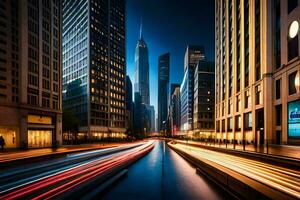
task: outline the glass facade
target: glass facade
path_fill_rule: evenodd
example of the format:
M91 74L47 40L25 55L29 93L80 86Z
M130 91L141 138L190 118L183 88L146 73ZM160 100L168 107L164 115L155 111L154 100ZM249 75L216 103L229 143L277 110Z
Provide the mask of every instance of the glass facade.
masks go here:
M168 53L163 55L162 54L159 58L158 65L158 73L159 71L158 78L158 130L160 131L162 127L163 121L167 121L168 111L168 102L169 84L170 64L170 54Z
M64 1L63 34L63 109L72 109L80 121L80 127L82 127L87 131L93 126L95 132L105 130L112 133L116 131L122 132L125 131L125 75L126 71L125 58L125 2L122 0L113 0L115 1L103 0L99 1L93 0L82 0L70 1ZM121 128L117 130L110 130L107 128Z

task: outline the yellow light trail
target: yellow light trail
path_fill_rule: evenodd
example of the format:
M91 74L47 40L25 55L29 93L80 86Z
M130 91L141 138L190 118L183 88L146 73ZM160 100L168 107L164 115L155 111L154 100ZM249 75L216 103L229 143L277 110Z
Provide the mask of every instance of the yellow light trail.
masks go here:
M176 144L168 143L173 147L201 160L208 160L222 166L253 179L269 186L273 188L289 194L295 197L300 199L300 171L293 170L262 162L240 157L227 154L210 150L204 149L197 147L189 146L182 144Z

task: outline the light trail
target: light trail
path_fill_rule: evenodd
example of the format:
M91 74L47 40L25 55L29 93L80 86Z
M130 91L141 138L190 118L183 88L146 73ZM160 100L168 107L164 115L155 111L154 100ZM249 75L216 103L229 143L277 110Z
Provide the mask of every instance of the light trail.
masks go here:
M0 174L0 192L7 191L28 184L45 177L51 175L62 172L77 166L88 163L94 160L100 160L106 157L102 155L110 154L109 156L128 149L140 146L145 143L140 142L134 144L126 145L118 147L103 149L81 153L74 153L62 158L56 160L48 161L42 164L37 164L33 166L28 166L25 168L18 168L9 170L4 172ZM34 176L30 175L37 171L40 171L42 168L44 172L40 172ZM24 177L24 173L26 176L26 173L31 176L27 177ZM14 180L9 180L10 177L15 177ZM43 169L48 169L47 171Z
M183 151L201 160L207 160L215 163L222 166L253 179L269 186L275 189L279 190L292 196L300 199L300 171L293 170L262 162L249 159L218 152L197 147L189 146L182 144L175 144L169 143L169 145L176 149Z
M120 152L104 158L90 161L90 162L75 166L64 171L44 177L12 189L7 191L0 192L0 200L5 199L16 199L23 198L29 196L33 199L47 199L52 198L72 189L77 186L81 184L89 181L104 174L109 171L130 161L136 159L152 149L155 143L152 142L148 142L131 149L127 150L124 152Z
M86 151L91 150L108 148L113 147L117 147L121 145L123 145L119 143L112 143L114 144L98 145L92 145L84 147L62 147L55 149L50 148L38 149L33 149L25 151L15 152L10 152L0 153L0 163L6 163L4 162L14 161L26 158L33 158L39 156L56 155L54 154L70 153L80 151Z

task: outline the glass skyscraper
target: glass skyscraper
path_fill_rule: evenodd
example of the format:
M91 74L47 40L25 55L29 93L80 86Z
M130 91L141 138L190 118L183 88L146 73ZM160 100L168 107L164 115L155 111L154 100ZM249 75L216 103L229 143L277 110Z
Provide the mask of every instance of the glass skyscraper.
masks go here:
M63 5L63 109L73 110L80 122L80 126L79 131L89 137L99 139L109 137L123 137L125 130L125 78L126 74L125 55L125 0L64 0Z
M168 92L169 87L169 83L170 65L170 55L171 54L167 53L160 56L159 55L158 64L158 131L160 131L167 126L163 127L164 122L166 124L168 113L168 96L169 90Z
M149 60L147 44L145 42L143 38L142 30L142 26L141 24L140 33L140 37L137 44L135 52L135 74L134 91L140 93L142 99L142 103L147 104L145 105L150 105L149 81Z

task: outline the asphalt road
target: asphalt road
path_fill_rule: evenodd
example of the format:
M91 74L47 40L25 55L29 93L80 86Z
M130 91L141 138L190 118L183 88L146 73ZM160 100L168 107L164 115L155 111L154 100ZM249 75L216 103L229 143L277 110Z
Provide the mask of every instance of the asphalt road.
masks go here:
M207 200L211 199L215 200L222 199L231 199L226 192L225 192L205 178L197 174L196 173L196 169L193 167L186 161L172 150L167 147L168 146L161 141L157 141L153 150L130 167L127 175L116 183L98 198L109 199L156 199L182 199L186 200L197 199L203 199Z

